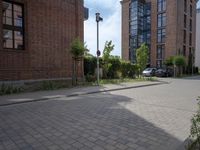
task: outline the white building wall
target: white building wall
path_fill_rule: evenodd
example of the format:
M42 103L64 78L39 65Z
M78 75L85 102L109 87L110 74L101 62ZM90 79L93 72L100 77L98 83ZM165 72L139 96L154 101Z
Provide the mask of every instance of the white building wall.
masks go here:
M195 62L195 66L196 66L200 68L200 7L197 11L197 15L196 18L197 16L196 23L196 47Z

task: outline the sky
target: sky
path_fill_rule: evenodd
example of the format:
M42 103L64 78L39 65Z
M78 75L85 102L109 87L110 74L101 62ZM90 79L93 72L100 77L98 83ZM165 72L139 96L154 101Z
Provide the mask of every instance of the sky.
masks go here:
M88 20L84 22L84 39L88 49L89 49L91 54L96 55L97 46L97 32L97 27L95 18L95 13L98 12L100 13L102 18L103 18L103 22L100 22L99 27L99 34L100 50L102 54L102 52L106 41L108 41L112 40L112 41L115 46L114 51L113 49L112 55L116 55L121 56L121 7L120 0L85 0L84 2L86 7L89 8L89 18ZM197 8L198 7L200 7L200 2L199 0Z
M112 54L115 55L121 56L121 7L120 0L85 0L84 4L88 9L89 7L89 18L84 24L84 30L85 40L87 47L90 51L91 54L96 55L97 46L97 28L95 12L99 12L101 17L103 18L103 22L99 22L99 45L101 53L102 53L106 41L108 41L112 40L112 41L115 46L114 50L113 50Z

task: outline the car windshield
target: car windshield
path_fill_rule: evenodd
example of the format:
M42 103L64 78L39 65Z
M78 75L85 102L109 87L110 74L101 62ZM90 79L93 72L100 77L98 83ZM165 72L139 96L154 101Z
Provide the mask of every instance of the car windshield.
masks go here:
M143 71L151 71L152 69L153 68L148 68Z

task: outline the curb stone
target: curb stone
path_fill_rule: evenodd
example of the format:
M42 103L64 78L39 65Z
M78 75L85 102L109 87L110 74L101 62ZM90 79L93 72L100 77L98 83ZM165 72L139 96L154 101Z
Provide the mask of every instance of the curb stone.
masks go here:
M2 104L0 104L0 107L15 105L17 105L22 104L35 102L46 101L53 99L64 97L73 97L85 95L88 95L100 93L109 92L123 90L138 88L145 87L160 85L165 84L171 84L168 82L160 81L156 81L158 82L156 83L141 85L132 86L124 87L109 89L105 89L97 91L85 92L81 93L77 93L65 95L52 97L48 98L49 97L45 98L41 98L35 99L26 100L18 102L10 102Z

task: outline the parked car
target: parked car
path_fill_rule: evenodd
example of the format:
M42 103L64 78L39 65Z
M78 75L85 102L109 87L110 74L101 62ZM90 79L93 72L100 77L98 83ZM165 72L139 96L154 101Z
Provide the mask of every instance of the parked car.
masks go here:
M155 76L160 77L169 77L173 76L173 69L169 68L160 68L162 69L158 69L155 73Z
M142 72L143 76L150 77L151 76L155 76L155 73L157 69L155 68L147 68Z

